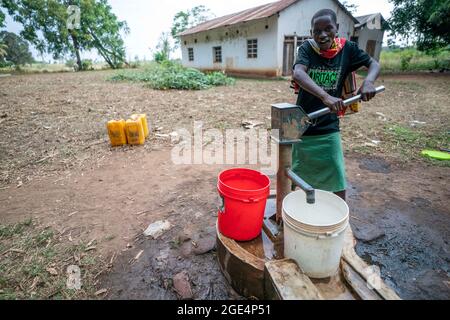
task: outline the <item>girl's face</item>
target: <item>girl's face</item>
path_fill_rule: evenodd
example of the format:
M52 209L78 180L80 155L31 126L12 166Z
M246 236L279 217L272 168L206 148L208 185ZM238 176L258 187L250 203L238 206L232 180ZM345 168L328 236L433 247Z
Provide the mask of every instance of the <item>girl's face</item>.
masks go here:
M313 22L313 27L311 31L311 34L313 38L318 45L321 50L327 50L331 48L334 39L338 30L339 25L335 24L330 16L323 16L316 18Z

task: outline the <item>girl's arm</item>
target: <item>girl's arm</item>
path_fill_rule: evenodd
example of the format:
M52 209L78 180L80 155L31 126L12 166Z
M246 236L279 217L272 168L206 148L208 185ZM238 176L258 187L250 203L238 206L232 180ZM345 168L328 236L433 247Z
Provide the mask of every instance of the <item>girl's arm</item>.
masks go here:
M334 97L330 95L312 80L307 73L307 67L301 64L297 64L295 67L293 76L294 80L298 83L300 87L317 97L331 110L335 112L342 110L344 107L343 100L339 98Z
M372 59L372 61L369 67L368 74L359 90L359 93L361 93L363 102L364 101L368 101L374 97L376 95L375 86L374 84L379 75L380 71L380 66L378 62Z

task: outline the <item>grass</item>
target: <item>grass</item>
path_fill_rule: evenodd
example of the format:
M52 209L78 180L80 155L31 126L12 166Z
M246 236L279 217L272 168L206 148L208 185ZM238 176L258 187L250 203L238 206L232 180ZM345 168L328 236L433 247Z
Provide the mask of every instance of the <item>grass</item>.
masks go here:
M432 132L420 129L413 129L402 126L398 124L387 124L384 128L384 135L383 140L387 142L386 148L393 154L398 154L403 161L414 159L419 160L424 160L432 164L450 167L450 161L442 161L431 159L421 156L420 152L425 149L438 150L441 148L448 148L450 141L450 134L447 132Z
M233 78L228 77L223 73L219 72L215 72L207 74L203 73L196 69L190 68L186 68L177 63L169 62L164 62L161 64L150 64L143 68L135 70L122 70L111 77L110 80L115 81L120 81L143 82L147 86L154 89L163 90L173 89L186 90L198 90L207 89L214 86L232 85L235 82Z
M29 64L21 66L17 68L15 66L5 67L0 67L0 73L23 73L27 74L40 73L49 73L70 72L74 72L74 69L64 64L33 63L34 64ZM99 70L110 69L107 65L103 63L97 63L92 66L93 70Z
M437 150L441 148L448 149L450 145L449 123L450 109L446 107L448 105L449 85L450 78L446 75L426 74L406 77L395 75L385 75L378 80L377 84L386 86L386 91L367 103L362 102L362 111L358 114L342 118L343 145L346 152L354 152L366 155L376 155L389 158L400 163L408 163L412 161L440 167L450 167L450 161L441 161L427 158L421 155L423 149ZM363 78L358 76L358 83L362 82Z
M396 72L417 71L450 69L450 50L443 50L434 56L418 51L413 48L407 48L405 49L382 50L380 58L380 62L383 72Z
M29 299L80 299L95 298L96 284L96 276L103 268L104 264L99 257L95 255L95 250L86 251L86 243L67 243L50 228L43 228L30 219L20 223L9 225L0 225L0 300ZM69 289L66 284L67 278L67 268L72 265L77 265L81 271L81 290Z

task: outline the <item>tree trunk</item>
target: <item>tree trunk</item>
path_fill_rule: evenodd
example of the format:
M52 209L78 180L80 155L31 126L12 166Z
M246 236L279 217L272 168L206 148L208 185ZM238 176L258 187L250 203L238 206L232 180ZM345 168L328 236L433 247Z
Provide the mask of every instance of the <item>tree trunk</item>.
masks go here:
M71 35L74 47L74 49L77 61L78 69L78 71L81 71L82 69L82 63L80 55L80 50L78 41L76 35L75 35L72 30Z
M117 64L112 61L110 57L115 58L126 65L129 66L129 65L125 59L119 56L113 51L111 51L107 49L102 45L100 41L96 36L90 29L89 31L90 35L94 38L95 47L104 58L108 64L109 64L112 69L116 69L118 68Z

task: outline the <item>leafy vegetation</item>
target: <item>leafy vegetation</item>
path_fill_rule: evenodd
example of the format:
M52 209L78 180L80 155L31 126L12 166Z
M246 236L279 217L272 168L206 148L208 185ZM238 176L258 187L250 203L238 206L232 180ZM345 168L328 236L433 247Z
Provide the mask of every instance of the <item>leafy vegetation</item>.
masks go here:
M177 63L166 61L161 64L154 64L143 69L137 70L125 70L121 71L109 79L116 81L126 81L143 82L148 86L154 89L165 90L169 89L196 90L206 89L213 86L230 85L234 84L234 79L226 76L223 72L215 72L206 74L196 69L190 68L186 68Z

